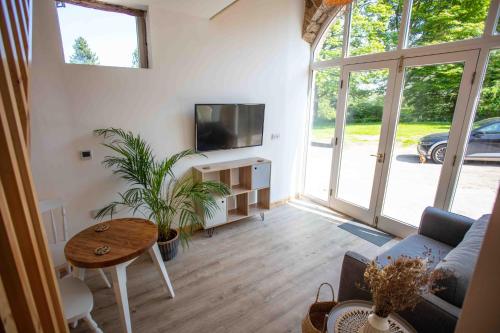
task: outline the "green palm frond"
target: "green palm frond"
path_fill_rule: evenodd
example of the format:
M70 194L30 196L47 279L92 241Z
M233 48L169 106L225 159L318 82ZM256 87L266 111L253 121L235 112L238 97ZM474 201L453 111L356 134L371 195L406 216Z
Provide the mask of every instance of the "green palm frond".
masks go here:
M189 173L177 180L173 170L176 163L185 158L201 155L190 149L175 154L160 161L156 160L149 144L140 136L118 128L106 128L93 131L109 141L102 144L115 154L111 156L106 156L102 162L105 167L113 169L113 173L119 176L128 182L131 187L124 192L118 194L119 200L112 202L100 210L96 216L100 218L115 213L119 207L128 208L134 215L139 212L157 224L159 231L159 239L166 240L176 221L179 231L179 237L182 245L186 246L194 229L203 223L202 216L212 217L219 208L216 203L215 196L222 196L230 194L230 190L224 183L212 181L195 182Z
M151 148L139 135L135 136L131 131L127 132L121 129L111 128L94 130L94 133L103 137L112 139L110 143L102 144L113 151L117 155L105 157L103 163L105 167L114 169L113 173L119 175L130 183L140 185L146 187L149 182L148 178L150 175L148 171L152 163L154 163L154 157Z

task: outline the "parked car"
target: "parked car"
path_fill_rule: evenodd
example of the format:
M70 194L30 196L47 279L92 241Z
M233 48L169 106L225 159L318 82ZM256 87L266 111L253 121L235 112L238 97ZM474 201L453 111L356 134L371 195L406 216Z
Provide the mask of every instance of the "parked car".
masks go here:
M482 120L474 123L468 142L467 149L465 156L465 160L494 161L500 161L500 117L495 117ZM449 133L436 133L422 137L417 145L417 149L422 161L429 159L436 163L443 164L448 142Z

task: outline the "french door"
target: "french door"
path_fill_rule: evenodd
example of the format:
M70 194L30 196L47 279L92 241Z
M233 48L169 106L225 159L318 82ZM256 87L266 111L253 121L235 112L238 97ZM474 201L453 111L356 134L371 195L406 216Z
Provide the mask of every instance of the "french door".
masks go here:
M343 66L341 80L341 87L337 110L336 134L334 142L334 147L330 204L335 209L345 213L366 223L372 224L376 207L378 190L381 181L383 155L388 133L387 126L389 119L393 96L395 79L397 66L396 60ZM360 115L359 110L355 104L357 96L370 95L368 102L373 114L368 116L371 121L368 134L358 130L360 126L359 119L366 119L367 115Z
M338 104L331 179L330 206L355 218L397 235L404 236L414 231L418 226L421 213L426 206L446 207L446 191L452 179L452 171L458 149L464 144L461 134L470 91L479 51L468 51L415 57L343 66ZM420 108L433 108L425 103L428 94L449 106L450 111L439 123L426 121L419 112ZM433 159L419 147L423 139L434 145L432 152L441 154L437 162L421 163L423 158ZM445 73L455 78L443 86L433 84L436 78ZM355 102L363 96L364 105L361 109ZM365 111L370 109L370 114L358 114Z

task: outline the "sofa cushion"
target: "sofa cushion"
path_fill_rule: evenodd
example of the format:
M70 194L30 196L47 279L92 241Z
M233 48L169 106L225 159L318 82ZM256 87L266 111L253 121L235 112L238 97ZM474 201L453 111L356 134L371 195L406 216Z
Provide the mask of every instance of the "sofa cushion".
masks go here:
M431 269L435 267L441 259L445 257L453 248L446 244L425 236L418 234L408 236L408 237L399 242L391 248L379 255L378 258L379 263L383 266L387 265L389 262L388 256L395 259L402 255L409 256L413 258L418 257L423 257L430 250L431 254L436 258L430 265Z
M449 275L439 283L444 289L436 293L436 295L456 306L462 307L463 302L468 285L473 273L480 250L481 245L485 234L489 219L489 215L485 215L473 223L465 235L463 240L452 250L445 257L436 267L436 269L441 269L449 272Z

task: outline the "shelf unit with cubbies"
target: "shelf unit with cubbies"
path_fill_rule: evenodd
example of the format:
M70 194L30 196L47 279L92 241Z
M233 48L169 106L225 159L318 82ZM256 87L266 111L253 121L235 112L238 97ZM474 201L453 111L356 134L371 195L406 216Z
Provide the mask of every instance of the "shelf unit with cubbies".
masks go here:
M231 188L231 194L223 197L217 197L216 201L219 207L218 211L210 218L203 216L204 223L204 227L211 236L214 227L237 221L250 216L260 215L262 220L264 220L264 213L270 209L270 199L271 161L263 158L250 158L219 163L207 164L193 167L193 176L196 181L214 180L222 182Z

